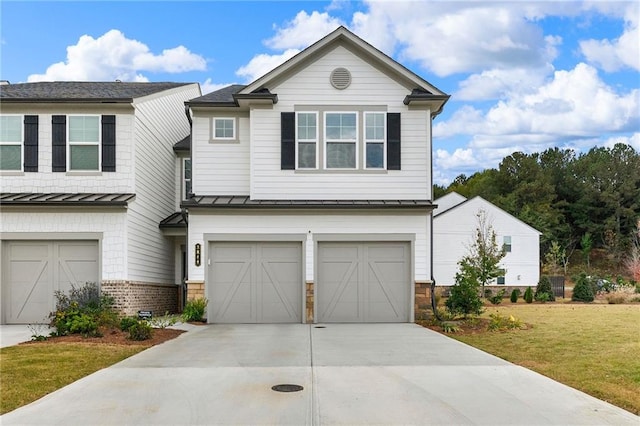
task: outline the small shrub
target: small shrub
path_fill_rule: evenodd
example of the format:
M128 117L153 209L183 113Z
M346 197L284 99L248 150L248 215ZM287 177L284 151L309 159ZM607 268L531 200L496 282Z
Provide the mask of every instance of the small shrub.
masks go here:
M125 332L129 330L132 326L136 325L139 322L137 318L131 317L125 317L121 319L120 324L120 330Z
M513 303L517 303L517 301L520 295L520 289L519 289L515 288L517 289L513 289L510 296L510 301Z
M539 281L534 296L535 300L542 302L551 301L555 301L555 296L549 278L545 276L542 276Z
M504 316L499 313L490 314L490 320L489 324L488 329L492 331L500 330L515 329L519 329L523 328L522 321L511 315L508 317Z
M488 299L493 296L491 295L493 294L491 289L488 288L484 290L484 297Z
M483 303L479 295L479 285L477 279L471 274L457 273L455 285L450 288L450 295L445 304L446 308L452 316L462 315L466 318L470 315L480 315L482 312Z
M36 324L30 324L27 326L29 330L31 333L31 340L34 341L43 341L47 340L47 336L43 334L45 328L49 328L44 324L34 323Z
M75 334L80 334L86 337L97 337L101 336L98 330L98 324L94 317L89 314L85 313L81 313L73 317L72 317L68 323L69 328L68 329L70 333Z
M86 336L100 336L99 326L111 326L117 324L117 316L111 307L113 303L113 298L100 294L98 285L94 283L87 283L79 287L72 285L67 295L60 291L55 291L54 296L56 300L56 311L50 314L51 321L50 326L56 329L50 334L59 336L76 333Z
M169 315L167 311L163 316L153 318L149 321L150 325L154 328L164 329L167 327L175 325L178 321L179 317L173 315Z
M137 321L137 323L129 327L128 331L130 340L141 341L151 339L153 331L151 326L145 321Z
M592 281L587 277L585 273L581 273L579 276L574 279L575 283L572 297L572 301L588 302L592 302L594 299L594 293L592 285Z
M205 311L208 301L206 298L199 298L187 302L183 311L182 317L185 322L194 321L203 321Z
M626 296L623 294L610 294L606 296L606 299L609 304L622 304L626 302Z
M443 332L448 334L451 333L456 333L460 331L460 327L456 324L452 322L447 321L443 321L441 325Z
M532 303L533 301L533 291L531 287L527 287L527 288L524 293L523 297L527 304L528 303Z
M497 305L501 303L505 293L505 291L504 289L500 289L500 290L496 292L496 295L489 297L489 300L492 304Z

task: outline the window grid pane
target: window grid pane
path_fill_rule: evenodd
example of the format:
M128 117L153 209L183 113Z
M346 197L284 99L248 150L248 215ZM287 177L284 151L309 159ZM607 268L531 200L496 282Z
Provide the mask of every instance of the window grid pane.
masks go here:
M326 113L326 136L327 140L339 140L344 141L351 140L355 141L357 134L356 117L356 113Z
M384 141L384 113L367 113L365 123L365 136L368 141Z
M69 142L99 143L99 117L95 116L69 116Z
M215 119L215 138L221 138L230 139L234 138L234 119L230 118L228 119Z
M299 142L298 145L298 168L316 168L316 142Z
M356 147L355 143L349 143L327 142L327 168L356 168Z
M0 142L22 142L22 116L0 116Z
M21 145L0 145L0 170L7 171L11 170L18 171L22 169L21 164Z
M380 169L384 167L384 143L367 143L366 148L366 167L369 168L380 168Z
M311 141L315 141L317 132L316 115L308 113L298 113L298 125L297 129L298 133L298 139L301 140Z
M93 171L98 170L99 156L98 145L72 145L70 148L70 170L89 170Z

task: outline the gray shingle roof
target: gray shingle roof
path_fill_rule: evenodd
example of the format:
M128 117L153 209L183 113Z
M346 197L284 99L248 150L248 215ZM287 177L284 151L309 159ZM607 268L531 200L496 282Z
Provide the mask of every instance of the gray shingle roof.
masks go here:
M273 208L322 209L341 209L345 208L350 209L365 209L410 208L417 209L431 208L435 207L430 200L253 200L248 196L233 196L195 196L183 202L181 206L188 208Z
M233 95L237 93L246 87L245 85L234 84L204 95L200 97L191 100L188 102L192 104L199 103L228 103L235 104L235 99L234 101Z
M173 145L173 149L175 152L179 152L190 151L191 145L191 135L189 135L177 142Z
M55 205L60 206L125 206L135 198L135 194L125 193L0 193L0 205L5 206L42 206L46 205L51 206Z
M37 82L33 83L4 84L0 86L0 101L5 102L97 102L101 101L120 102L130 102L135 98L149 95L193 83L180 83L170 82L148 83L126 82Z

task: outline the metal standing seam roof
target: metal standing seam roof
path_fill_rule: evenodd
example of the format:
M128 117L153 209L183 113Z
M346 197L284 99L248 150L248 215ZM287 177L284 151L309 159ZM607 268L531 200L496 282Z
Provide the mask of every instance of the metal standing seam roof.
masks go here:
M0 206L37 206L41 205L45 206L127 206L129 202L135 198L135 194L129 193L0 193Z
M298 208L305 209L316 208L320 209L361 208L381 209L390 208L418 208L422 209L427 208L431 209L436 206L429 200L251 200L249 196L195 196L187 200L182 202L181 206L187 208Z
M30 83L4 84L0 86L0 101L5 102L130 102L136 98L195 83L157 82L146 83L134 82L35 82Z

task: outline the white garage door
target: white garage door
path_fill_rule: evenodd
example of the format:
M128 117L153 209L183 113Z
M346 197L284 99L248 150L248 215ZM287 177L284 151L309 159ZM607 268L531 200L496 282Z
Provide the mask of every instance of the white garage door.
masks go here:
M210 244L210 263L208 277L208 293L209 303L208 310L209 322L220 323L297 323L302 321L302 246L300 242L216 242Z
M54 292L58 290L66 292L74 285L80 286L88 282L99 283L99 253L97 241L9 241L4 244L3 257L3 307L6 323L20 324L48 322L48 316L55 308Z
M316 288L318 322L409 322L410 311L411 279L410 263L411 256L409 243L399 242L319 242L318 247L318 282Z

